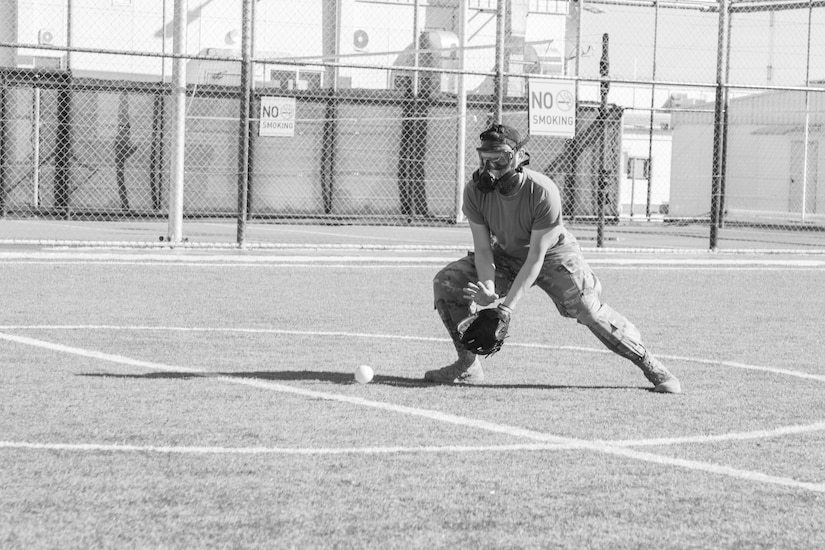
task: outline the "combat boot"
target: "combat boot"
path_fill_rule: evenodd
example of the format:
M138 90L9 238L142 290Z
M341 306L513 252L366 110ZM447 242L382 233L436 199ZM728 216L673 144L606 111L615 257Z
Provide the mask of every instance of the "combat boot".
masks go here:
M682 393L681 385L678 379L664 367L660 361L648 353L646 351L644 356L637 364L647 379L655 386L653 391L659 393Z
M424 376L424 381L441 384L479 384L484 382L484 376L480 361L475 354L462 350L459 354L459 358L453 363L439 369L427 371Z

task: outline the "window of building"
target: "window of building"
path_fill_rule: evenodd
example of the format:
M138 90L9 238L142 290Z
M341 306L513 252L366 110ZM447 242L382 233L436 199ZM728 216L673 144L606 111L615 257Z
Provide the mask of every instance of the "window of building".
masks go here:
M321 90L323 83L323 74L317 71L295 70L270 69L269 80L270 86L283 90Z
M649 158L637 157L628 156L626 166L626 177L633 179L650 179L651 167L651 162Z

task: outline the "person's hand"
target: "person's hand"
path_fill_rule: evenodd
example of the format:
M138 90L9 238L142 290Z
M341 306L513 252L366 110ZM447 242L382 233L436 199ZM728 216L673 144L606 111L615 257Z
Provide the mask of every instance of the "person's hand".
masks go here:
M464 288L464 296L468 299L475 302L483 307L493 303L500 297L496 293L493 283L487 285L479 280L478 284L470 282L466 288Z

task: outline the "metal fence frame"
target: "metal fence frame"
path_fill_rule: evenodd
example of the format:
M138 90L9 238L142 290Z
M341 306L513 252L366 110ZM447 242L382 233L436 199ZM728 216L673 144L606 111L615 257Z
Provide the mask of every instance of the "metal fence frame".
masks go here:
M460 187L473 162L472 143L466 144L467 126L457 126L459 166L455 171L457 181L449 193L455 200L455 210L434 216L419 207L408 185L426 178L427 121L433 108L450 111L464 125L470 112L487 122L506 121L509 113L524 113L528 99L507 97L507 79L560 78L599 87L601 102L580 102L579 113L595 113L590 123L582 123L574 141L550 144L549 150L564 153L545 160L540 169L562 175L561 190L580 188L583 170L577 169L583 147L595 148L596 165L587 168L584 187L594 192L595 213L569 208L566 216L580 222L591 220L597 229L597 246L603 246L605 226L619 221L618 214L610 209L610 193L621 167L616 152L617 119L622 117L622 107L609 103L610 84L628 84L655 87L675 84L714 90L712 168L708 218L710 250L718 250L720 233L726 225L726 150L728 142L730 90L748 90L748 86L729 83L731 17L735 14L784 9L809 9L807 65L810 69L810 15L815 8L825 7L825 0L794 0L779 4L765 0L719 0L715 7L707 2L644 0L571 0L571 6L581 10L591 5L647 7L655 11L654 50L658 39L659 9L697 10L718 13L716 82L668 82L656 79L656 55L654 51L652 80L632 80L610 77L608 36L604 35L600 78L581 77L576 56L576 74L558 77L510 72L504 61L506 20L509 2L496 2L496 71L484 74L493 78L492 96L467 96L464 90L453 96L427 92L427 78L453 74L460 78L469 71L434 67L415 48L415 66L401 68L414 71L413 87L405 91L325 90L310 92L278 92L320 106L324 114L320 132L321 154L317 164L323 210L312 215L256 211L255 179L256 109L265 90L256 89L252 77L255 64L263 61L296 62L255 57L251 45L254 41L254 2L244 0L242 6L241 84L235 87L186 84L183 73L186 60L221 60L213 57L185 54L181 35L185 13L182 0L175 0L174 52L161 54L0 42L0 48L34 47L67 53L67 70L1 69L0 123L0 216L27 214L11 200L8 121L12 90L48 90L56 94L52 161L54 202L46 209L34 205L29 211L41 215L103 219L138 217L168 219L167 243L182 245L182 224L185 217L233 215L237 223L237 245L246 244L246 224L261 219L308 217L321 222L346 218L353 222L402 224L419 214L436 223L460 223ZM73 117L72 95L85 92L94 93L146 94L153 97L152 134L150 153L151 209L74 210L69 203L72 190L71 173L78 163L72 156L78 121ZM343 105L366 107L373 102L400 110L402 125L397 174L401 204L398 215L348 215L335 212L333 200L340 154L336 115ZM237 103L237 195L233 212L223 208L201 212L185 208L183 191L186 138L187 99L211 97ZM71 52L156 57L174 62L171 83L96 81L72 76ZM125 165L133 151L128 118L113 140L113 163L122 205L127 205ZM808 69L803 87L753 86L761 90L786 90L805 93L805 141L807 145L809 96L822 93L822 89L811 85ZM330 71L339 68L376 68L340 61L321 61L316 63ZM648 177L646 219L650 221L650 182ZM651 133L656 110L651 92L650 121ZM800 229L819 231L825 228L818 225L802 225ZM458 0L462 10L467 10L467 0Z

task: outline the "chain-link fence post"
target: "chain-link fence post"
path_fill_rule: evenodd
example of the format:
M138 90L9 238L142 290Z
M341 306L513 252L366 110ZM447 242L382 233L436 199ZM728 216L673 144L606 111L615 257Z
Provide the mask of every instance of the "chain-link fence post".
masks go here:
M726 108L725 102L726 96L725 68L727 57L728 27L727 20L729 16L728 7L729 0L720 0L719 11L717 54L716 92L715 96L714 115L713 159L712 174L710 224L710 241L709 246L711 250L716 250L718 246L718 236L721 217L721 194L723 186L723 172L724 154L723 141L726 130L724 115Z
M71 167L73 154L72 109L72 87L74 79L72 75L73 15L73 5L72 0L67 0L66 23L66 68L68 76L65 86L61 86L58 91L57 104L57 126L56 147L54 161L54 202L56 214L67 219L71 216L70 209L71 179Z
M7 98L7 78L4 71L0 76L0 115L0 218L6 217L7 191L8 184L7 179L8 176L6 167L7 163L6 153L7 131L6 133L7 119L7 110L6 106Z
M498 0L497 5L496 12L495 73L493 81L493 105L492 120L487 122L502 123L503 107L503 102L505 93L504 70L505 48L506 48L505 37L505 4L508 0Z
M609 172L605 164L606 142L608 129L607 122L608 96L610 87L609 76L609 36L606 32L602 37L602 50L600 64L600 103L598 115L598 137L599 141L598 152L599 165L597 185L597 247L601 248L604 244L605 208L607 183Z
M720 171L720 191L719 214L719 227L721 230L724 226L726 214L726 189L727 155L729 116L730 111L727 107L729 104L730 88L726 85L724 89L724 95L723 104L725 107L723 117L723 125L724 131L721 146L721 158L725 159L722 163ZM727 37L725 51L725 67L724 80L726 84L730 84L730 56L731 52L730 43L730 38L732 29L733 13L729 12L727 20Z
M458 66L456 104L457 102L457 131L456 166L455 197L455 212L454 221L458 224L463 218L463 190L466 180L465 157L467 121L467 99L465 63L467 40L467 21L469 9L469 0L459 0L458 19Z
M252 66L252 37L253 4L252 0L243 0L242 7L242 37L241 68L239 114L238 180L237 241L238 246L244 246L248 207L250 144L250 105L251 101L253 73Z
M649 120L648 155L648 162L649 160L647 183L645 216L648 221L651 219L651 206L653 183L653 172L652 168L653 150L653 134L656 93L655 95L656 85L657 58L658 46L659 18L659 0L654 0L654 25L652 55L652 78ZM632 206L633 201L631 191L631 220L633 216ZM635 172L635 165L633 169Z
M171 145L172 153L172 162L171 179L169 192L168 231L168 240L173 244L182 242L183 235L182 231L185 158L184 146L186 123L186 70L184 57L186 46L186 17L185 0L175 0L174 5L173 63L172 86L173 128Z
M35 168L40 166L40 137L41 115L41 89L36 85L33 90L32 125L32 182L31 205L36 212L40 205L40 170Z
M810 92L809 88L810 84L811 39L812 12L813 8L813 0L809 0L807 24L806 61L805 82L805 93L804 106L805 110L803 144L804 142L803 166L805 166L803 173L803 179L801 203L801 212L800 221L804 223L806 219L808 196L808 163L810 131Z

